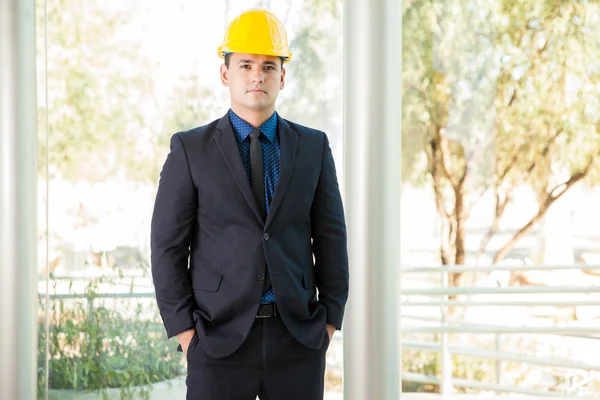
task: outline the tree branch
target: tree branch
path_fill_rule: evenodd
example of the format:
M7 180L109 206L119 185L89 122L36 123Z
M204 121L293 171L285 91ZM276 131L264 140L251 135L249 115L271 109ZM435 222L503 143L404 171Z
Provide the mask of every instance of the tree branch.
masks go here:
M519 146L514 150L509 163L504 170L499 176L498 183L501 183L506 177L510 171L516 164L518 157L519 154L524 145L525 144L522 144Z
M439 141L439 148L441 163L441 165L446 176L447 176L455 191L457 191L459 187L459 180L453 170L452 172L451 165L450 150L448 146L448 140L438 133Z
M591 157L585 168L581 172L576 173L572 176L566 181L562 183L557 185L549 191L546 203L551 204L563 195L569 188L582 179L588 174L594 161L594 157ZM559 189L563 189L556 194Z
M514 150L509 163L505 169L499 174L497 179L484 186L484 188L477 194L476 199L471 205L468 212L469 214L471 209L485 194L492 186L499 188L509 172L516 164L520 151L524 145L523 143Z
M508 103L507 108L511 106L516 99L517 97L517 93L518 91L515 87L514 90L510 99Z
M493 261L493 265L499 263L522 237L530 231L533 227L547 212L550 206L555 202L571 188L575 184L584 178L589 172L593 163L596 154L590 158L589 162L583 170L573 175L566 181L556 186L548 192L548 195L540 207L537 214L511 238L496 254ZM555 193L562 188L562 191Z
M485 250L491 239L498 231L500 221L506 209L508 204L512 201L512 192L515 188L511 188L502 200L499 191L499 187L496 190L496 201L495 214L490 229L486 233L482 239L479 247L476 254L476 258L479 258Z
M496 181L492 182L487 185L479 192L477 196L477 200L472 204L474 204L493 186L499 187L513 167L517 164L518 156L521 150L525 144L522 144L514 150L512 154L509 162L505 169L499 175ZM564 130L559 128L546 144L544 148L541 153L542 156L546 156L550 149L551 144L553 144L558 137ZM538 162L541 157L536 157L530 164L527 168L527 173L530 174L535 168Z
M554 143L557 138L563 131L563 129L562 128L557 130L553 136L547 141L543 149L540 154L542 156L535 156L531 163L527 169L527 173L530 174L535 168L539 160L543 158L544 157L546 157L550 149L550 146Z
M428 153L429 160L430 164L430 173L432 177L433 181L433 185L436 201L436 206L441 217L445 217L448 223L451 217L450 214L446 209L444 203L444 197L442 192L441 183L441 179L438 162L437 147L435 139L430 140L431 154Z
M469 167L469 165L466 161L464 171L458 183L458 189L461 190L464 186L466 179L468 175Z

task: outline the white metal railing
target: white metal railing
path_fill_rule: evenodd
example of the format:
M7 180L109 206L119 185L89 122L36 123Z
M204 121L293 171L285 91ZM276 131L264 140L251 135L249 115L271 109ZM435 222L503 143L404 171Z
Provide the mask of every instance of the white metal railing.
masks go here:
M587 270L600 269L600 266L582 265L554 266L542 265L522 265L516 266L479 267L475 266L416 267L402 269L402 276L419 273L440 274L440 285L436 287L429 287L401 289L402 333L433 333L440 334L440 343L404 340L402 344L403 349L441 353L441 376L435 376L405 372L401 374L404 381L438 384L442 395L452 394L455 386L488 391L531 395L560 396L571 394L586 382L567 388L562 392L545 391L500 383L500 373L497 372L496 383L491 383L457 378L453 377L452 355L459 355L484 359L495 360L498 366L503 362L515 362L546 367L570 369L588 372L591 376L590 380L595 379L595 374L600 371L600 365L560 358L548 358L469 347L449 346L449 333L495 334L498 346L500 334L519 333L573 336L589 339L600 339L592 334L600 334L600 324L589 325L572 322L561 325L541 325L537 324L520 325L475 323L451 317L449 310L474 307L549 307L555 310L561 307L600 306L600 286L590 285L519 286L501 287L449 287L448 283L450 274L459 272L490 273L496 271L526 271ZM425 308L439 310L439 318L418 315L409 315L405 310L421 310ZM501 298L513 294L530 296L553 295L549 298L532 300ZM575 299L561 299L559 295L574 295ZM492 295L494 299L476 299L482 295ZM450 296L468 297L450 300ZM413 321L422 321L418 325Z
M440 343L404 339L402 343L403 349L441 354L441 376L436 376L403 372L401 378L405 381L438 384L443 395L453 393L455 387L459 387L504 393L551 396L556 395L566 396L575 392L586 383L583 378L560 393L555 393L501 383L501 374L497 373L495 383L453 377L452 355L491 360L499 367L506 362L521 363L541 368L556 368L590 373L588 379L595 379L600 372L600 364L557 357L541 357L513 352L500 351L500 338L508 334L546 334L587 339L600 339L600 324L588 325L572 322L560 325L477 323L454 317L448 312L450 308L463 309L474 307L488 307L492 310L499 307L549 307L553 310L568 307L591 306L600 307L600 286L590 285L539 286L533 287L448 287L449 274L456 272L474 272L484 274L495 271L556 270L584 270L599 269L599 266L516 266L488 268L460 266L407 268L402 270L404 277L419 273L439 274L441 283L438 287L409 288L401 290L402 330L403 334L428 333L440 334ZM153 298L154 292L131 292L132 285L119 284L121 292L107 293L103 290L91 296L81 293L49 293L49 299L67 299L88 298L91 308L94 300L106 299ZM496 350L478 348L474 346L451 346L450 333L494 334L496 341ZM341 365L328 364L327 368L341 373ZM535 299L515 299L509 295L521 294ZM427 316L425 310L436 310L440 316ZM343 340L342 332L333 338L337 341ZM481 299L487 295L494 295L493 299ZM564 295L577 297L564 300ZM418 315L409 315L414 310L418 311ZM453 300L449 299L450 295L458 296ZM539 299L539 295L548 295L543 299ZM136 284L135 289L144 289Z

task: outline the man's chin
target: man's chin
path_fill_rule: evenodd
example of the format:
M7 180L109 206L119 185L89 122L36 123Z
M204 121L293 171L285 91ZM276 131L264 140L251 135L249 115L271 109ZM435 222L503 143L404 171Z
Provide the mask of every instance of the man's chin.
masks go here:
M261 112L269 109L273 107L273 103L259 102L249 102L245 104L245 105L248 110L256 112Z

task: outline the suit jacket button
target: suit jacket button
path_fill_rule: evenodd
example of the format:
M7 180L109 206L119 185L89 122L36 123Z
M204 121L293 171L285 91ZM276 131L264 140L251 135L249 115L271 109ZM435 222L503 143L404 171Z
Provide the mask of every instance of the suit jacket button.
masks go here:
M260 281L264 281L265 279L265 275L261 273L262 274L258 274L257 277L257 279Z
M268 233L264 233L263 237L264 239L264 240L268 241L270 237Z

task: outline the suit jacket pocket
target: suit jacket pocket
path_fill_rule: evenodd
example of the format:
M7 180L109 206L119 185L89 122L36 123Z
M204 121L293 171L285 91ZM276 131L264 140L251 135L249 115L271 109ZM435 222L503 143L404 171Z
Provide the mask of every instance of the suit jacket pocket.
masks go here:
M201 290L215 292L219 290L223 275L217 273L212 271L199 269L192 269L191 272L192 279L191 280L193 290Z
M314 290L314 267L310 267L312 268L307 269L302 272L302 284L305 290Z

